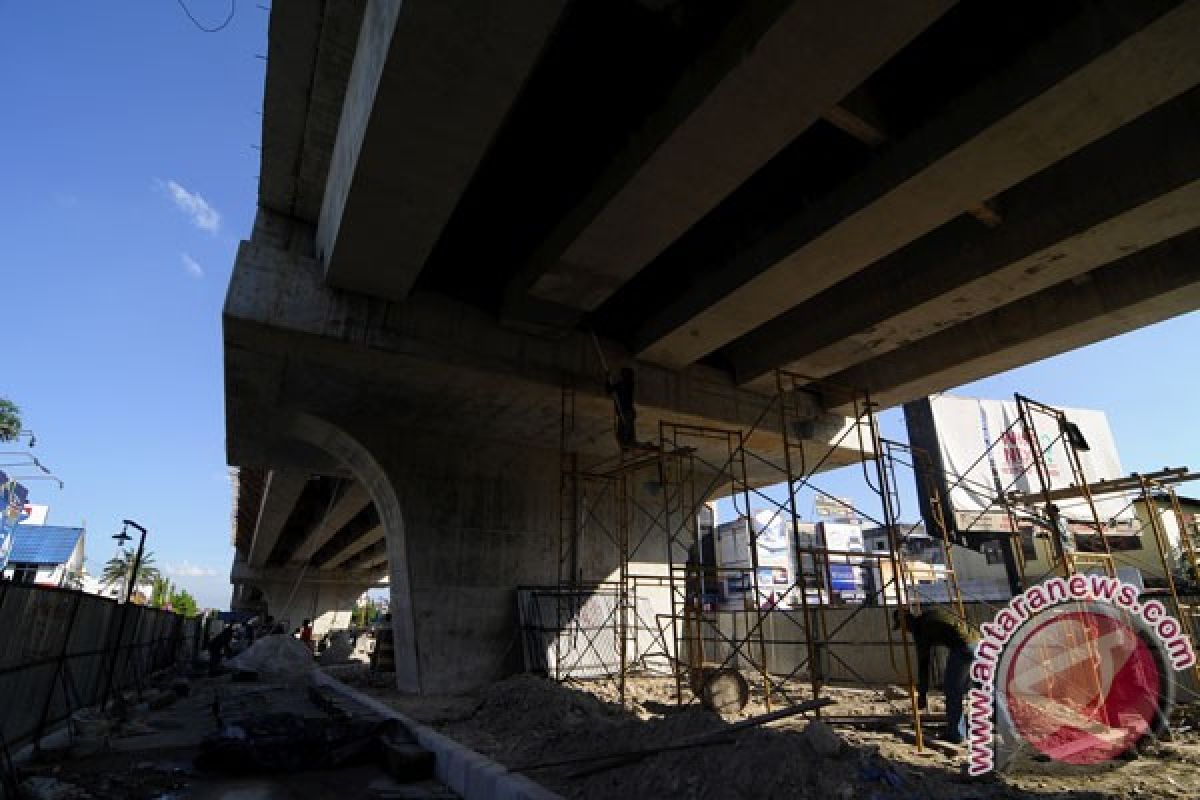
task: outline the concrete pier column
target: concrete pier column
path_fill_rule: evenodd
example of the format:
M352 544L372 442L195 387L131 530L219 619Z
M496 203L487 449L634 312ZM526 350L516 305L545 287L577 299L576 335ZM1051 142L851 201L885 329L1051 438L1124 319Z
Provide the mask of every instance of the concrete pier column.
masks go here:
M267 613L284 624L288 633L300 625L305 618L312 621L314 637L318 637L331 630L348 628L356 600L368 588L367 584L326 583L302 580L298 581L275 581L262 583L261 588L267 604Z
M408 435L382 456L404 513L403 538L388 535L392 587L408 580L421 693L455 692L474 688L521 669L522 649L516 607L516 588L522 585L555 583L557 577L558 485L558 452L478 441L457 441Z

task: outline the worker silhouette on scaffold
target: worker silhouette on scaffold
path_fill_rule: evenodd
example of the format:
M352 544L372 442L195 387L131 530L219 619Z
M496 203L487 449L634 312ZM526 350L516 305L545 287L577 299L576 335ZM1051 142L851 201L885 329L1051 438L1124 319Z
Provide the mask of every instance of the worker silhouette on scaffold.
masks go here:
M659 450L655 444L638 442L636 433L635 376L634 370L627 366L621 368L616 379L614 379L603 350L593 331L592 340L605 376L605 386L607 393L613 397L616 425L615 430L617 442L621 450Z
M619 377L615 381L610 375L606 377L606 389L613 397L616 422L616 436L619 446L623 449L634 449L642 447L636 439L636 410L634 401L635 381L634 371L629 367L625 367L620 370Z

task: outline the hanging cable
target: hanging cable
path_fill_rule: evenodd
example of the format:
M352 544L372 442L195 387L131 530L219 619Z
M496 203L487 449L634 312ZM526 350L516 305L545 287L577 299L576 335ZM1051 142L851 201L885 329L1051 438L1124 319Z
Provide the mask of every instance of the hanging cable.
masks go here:
M227 27L233 19L236 13L236 0L231 0L229 13L222 23L214 27L206 27L194 16L183 0L176 0L177 3L197 29L206 33L215 33L220 31Z

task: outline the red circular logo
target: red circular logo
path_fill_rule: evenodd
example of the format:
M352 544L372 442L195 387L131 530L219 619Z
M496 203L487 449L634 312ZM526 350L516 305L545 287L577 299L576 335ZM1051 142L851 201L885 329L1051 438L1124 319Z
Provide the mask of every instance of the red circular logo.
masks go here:
M1056 614L1035 625L1009 645L1014 649L1003 678L1004 700L1015 731L1033 747L1056 761L1080 765L1107 762L1129 750L1142 736L1153 730L1160 707L1160 690L1165 683L1157 660L1148 643L1131 624L1115 615L1097 610L1077 610Z

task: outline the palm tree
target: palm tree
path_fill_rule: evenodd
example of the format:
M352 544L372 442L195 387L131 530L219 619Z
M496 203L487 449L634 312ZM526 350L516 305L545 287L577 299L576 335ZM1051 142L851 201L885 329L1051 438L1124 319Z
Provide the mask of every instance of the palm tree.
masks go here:
M0 442L10 442L16 439L22 428L22 424L19 407L7 398L0 397Z
M160 574L152 579L152 584L150 604L153 607L160 608L169 603L174 589L172 582L168 578L164 577Z
M133 551L122 548L118 556L113 557L105 563L100 579L102 584L106 586L119 585L123 587L130 585L129 576L133 569L133 563L135 555ZM158 569L153 565L154 557L152 552L147 551L143 555L136 578L132 583L134 587L147 581L153 581L161 577Z

